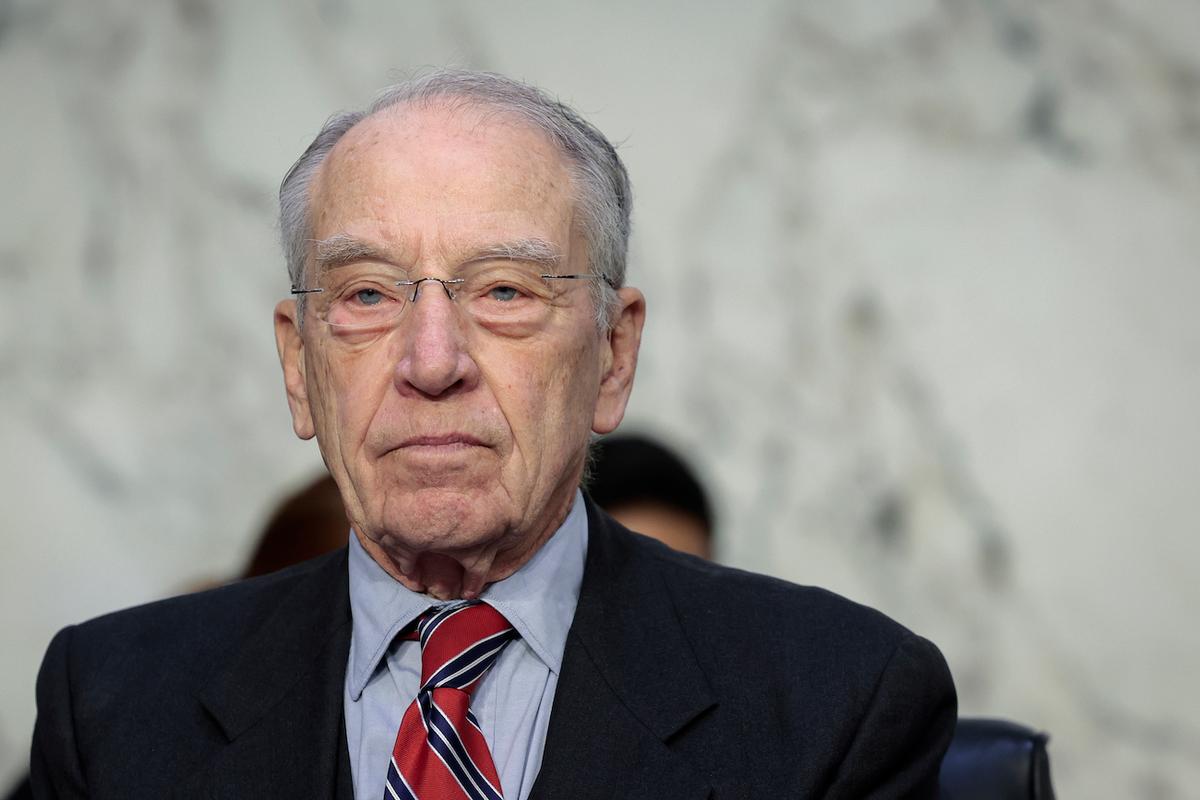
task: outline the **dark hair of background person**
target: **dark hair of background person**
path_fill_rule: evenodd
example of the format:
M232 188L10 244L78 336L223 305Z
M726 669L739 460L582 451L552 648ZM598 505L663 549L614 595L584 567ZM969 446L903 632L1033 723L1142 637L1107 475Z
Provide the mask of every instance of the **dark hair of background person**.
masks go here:
M707 494L691 468L678 455L651 437L638 434L626 434L603 438L593 445L586 489L595 502L627 527L660 540L676 549L709 558L712 551L713 513Z
M269 520L241 577L248 578L266 574L326 553L346 545L350 528L339 491L331 476L326 473L313 480L281 502Z

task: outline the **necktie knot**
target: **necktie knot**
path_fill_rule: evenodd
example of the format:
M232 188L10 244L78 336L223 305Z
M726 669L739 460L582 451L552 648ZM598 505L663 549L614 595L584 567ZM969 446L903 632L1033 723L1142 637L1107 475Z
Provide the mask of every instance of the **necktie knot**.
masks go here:
M419 620L416 631L421 648L422 672L420 692L442 688L451 688L470 693L495 662L506 645L517 636L515 629L496 609L478 600L472 600L451 604L431 611Z
M407 638L420 641L423 678L417 696L405 713L398 730L386 779L384 800L504 800L499 777L478 720L469 708L472 690L517 633L500 612L478 600L456 602L427 612Z

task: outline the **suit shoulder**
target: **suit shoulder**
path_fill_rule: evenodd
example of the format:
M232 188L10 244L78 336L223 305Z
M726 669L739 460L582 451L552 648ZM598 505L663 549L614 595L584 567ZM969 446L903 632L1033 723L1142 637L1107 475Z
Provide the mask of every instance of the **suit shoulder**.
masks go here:
M935 645L882 613L830 591L715 564L671 550L638 536L634 545L662 577L693 652L720 693L750 703L762 695L817 711L815 719L859 720L882 687L901 687L900 694L915 697L953 697L953 682L943 656ZM758 686L748 698L743 675L754 672Z
M334 553L272 574L233 583L205 591L177 596L106 614L69 628L72 654L81 670L119 673L131 665L152 657L160 666L191 672L204 669L211 660L262 625L280 603L316 572L336 567L333 563L345 554Z
M935 647L883 613L823 588L797 584L785 580L717 564L671 550L656 542L634 533L632 545L640 555L654 562L666 585L681 618L699 644L718 640L731 646L721 649L790 661L801 660L807 668L835 653L841 667L858 667L868 673L879 673L902 645L931 651L934 662L942 659Z

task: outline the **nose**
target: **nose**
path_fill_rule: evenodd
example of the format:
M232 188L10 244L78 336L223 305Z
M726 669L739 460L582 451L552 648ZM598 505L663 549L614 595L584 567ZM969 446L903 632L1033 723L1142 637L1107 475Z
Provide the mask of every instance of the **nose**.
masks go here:
M468 391L477 383L479 376L478 366L468 351L463 321L454 302L450 297L450 287L430 278L414 286L414 295L401 319L400 334L404 337L401 354L396 366L395 383L402 393L431 397L440 397L460 391Z

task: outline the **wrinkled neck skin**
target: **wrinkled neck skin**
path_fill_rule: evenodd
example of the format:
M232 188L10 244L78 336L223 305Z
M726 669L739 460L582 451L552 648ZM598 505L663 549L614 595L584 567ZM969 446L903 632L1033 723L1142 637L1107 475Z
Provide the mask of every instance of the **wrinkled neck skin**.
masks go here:
M444 549L419 550L404 546L399 538L385 533L375 539L361 532L357 525L354 532L365 551L392 577L411 591L428 595L440 601L478 598L488 585L508 577L521 568L553 535L564 521L574 501L573 491L549 513L543 515L545 523L529 531L509 529L485 545L462 550Z

